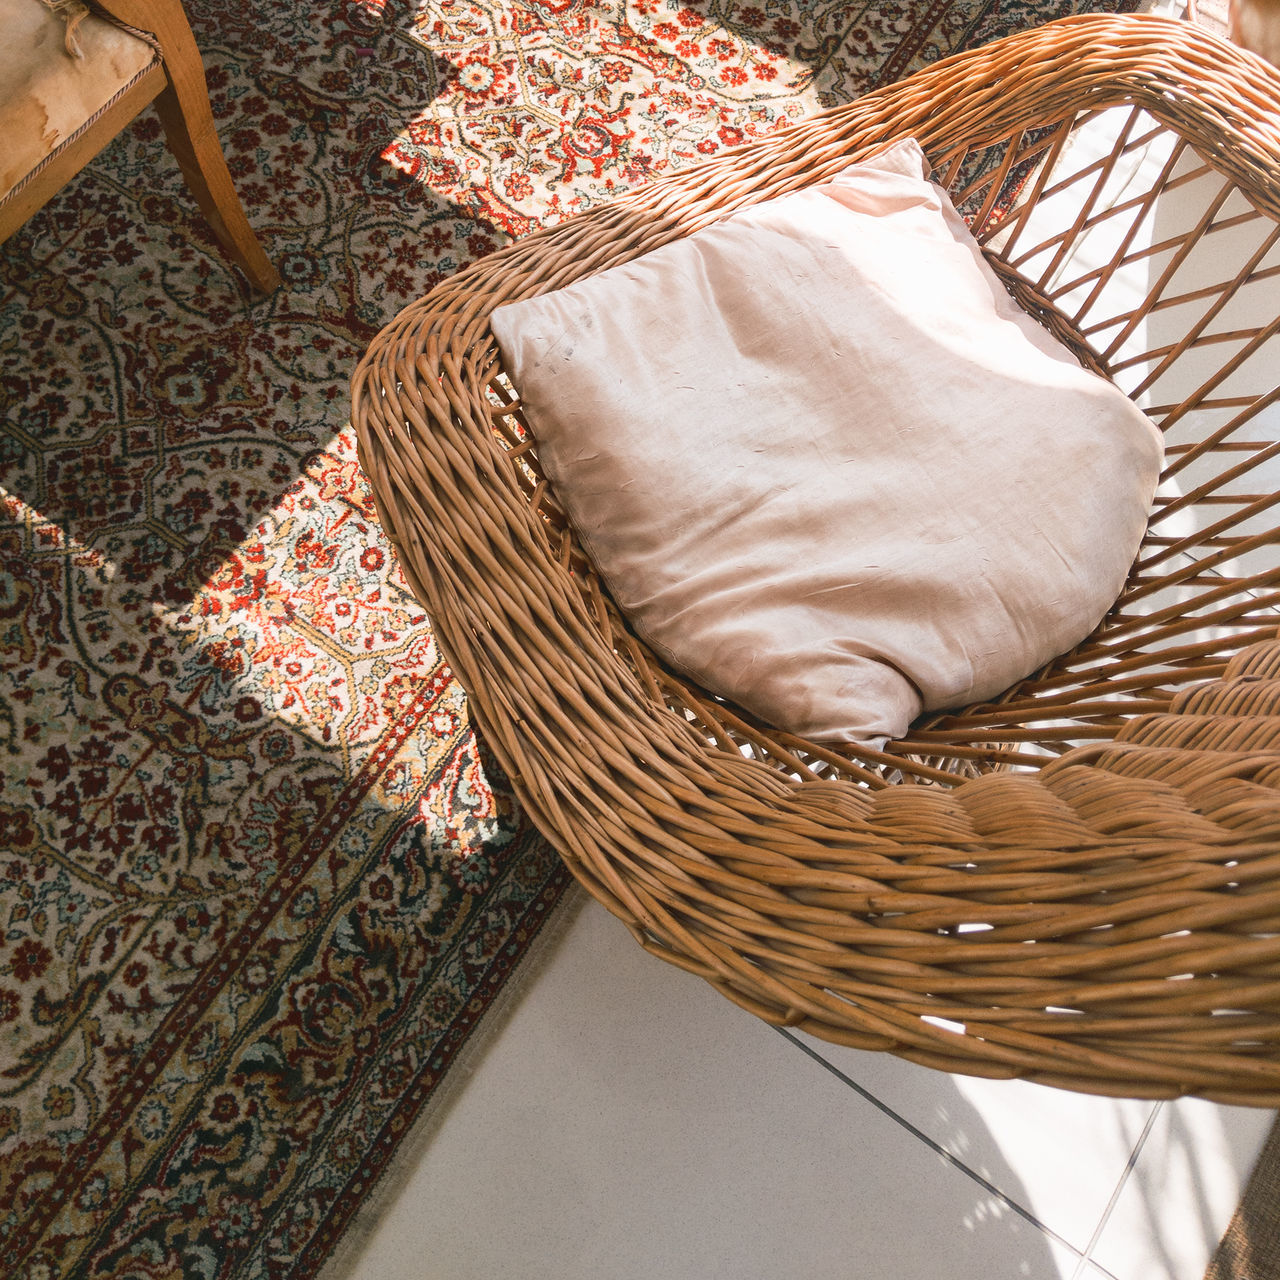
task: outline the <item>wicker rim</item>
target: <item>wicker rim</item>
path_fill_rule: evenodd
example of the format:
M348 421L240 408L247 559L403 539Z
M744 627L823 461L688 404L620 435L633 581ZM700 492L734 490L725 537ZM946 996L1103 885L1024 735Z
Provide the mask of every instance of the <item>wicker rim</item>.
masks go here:
M914 135L955 182L967 158L1006 139L1044 132L1055 156L1076 113L1132 103L1189 142L1268 219L1280 219L1280 77L1267 64L1185 24L1152 17L1089 16L1065 19L958 56L763 142L656 181L609 206L532 236L461 273L403 312L375 341L353 377L354 423L383 522L481 726L529 812L588 890L626 923L646 949L705 978L753 1014L858 1048L883 1050L944 1070L1031 1080L1089 1092L1151 1097L1197 1094L1230 1103L1280 1106L1280 660L1275 624L1240 612L1224 652L1169 650L1170 678L1110 676L1128 702L1076 708L1094 740L1034 772L987 771L953 787L885 784L884 760L837 760L826 777L820 753L742 721L661 672L629 639L536 472L536 449L505 386L486 318L495 305L549 289L690 232L735 208L818 180L887 142ZM998 192L1018 155L1010 151L978 204L975 227L999 229ZM963 715L937 729L950 753L982 763L988 744L965 745ZM1047 294L1026 285L1023 302L1072 331ZM1028 712L1016 697L986 715L1015 726ZM1141 561L1127 595L1146 592ZM1110 622L1121 634L1134 625L1121 609Z

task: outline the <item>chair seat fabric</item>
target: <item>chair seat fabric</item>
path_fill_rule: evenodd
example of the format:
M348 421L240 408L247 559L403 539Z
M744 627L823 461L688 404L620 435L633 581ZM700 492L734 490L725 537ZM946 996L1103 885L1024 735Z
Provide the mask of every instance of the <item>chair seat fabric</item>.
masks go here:
M159 59L156 50L144 40L92 12L80 23L76 34L83 56L77 57L67 51L65 22L39 0L0 0L0 201L9 195L27 176L109 105L115 96Z

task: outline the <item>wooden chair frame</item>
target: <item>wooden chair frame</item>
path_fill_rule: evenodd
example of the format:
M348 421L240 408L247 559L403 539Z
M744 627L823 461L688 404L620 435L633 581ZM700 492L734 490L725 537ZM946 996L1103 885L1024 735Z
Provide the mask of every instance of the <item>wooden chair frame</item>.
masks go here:
M230 176L213 121L200 53L179 0L93 0L94 5L121 23L151 35L159 46L157 60L132 81L110 104L45 162L33 179L19 186L0 206L0 242L6 240L148 106L154 101L168 144L197 203L230 258L242 269L253 288L265 293L278 288L282 281L250 226Z
M486 737L524 804L582 884L655 954L700 976L759 1017L858 1048L885 1051L946 1071L1025 1079L1095 1093L1280 1106L1280 496L1267 474L1280 446L1280 75L1265 63L1185 23L1147 16L1066 18L955 57L749 147L667 177L477 263L411 306L378 337L353 377L354 424L384 524ZM1166 482L1124 593L1092 637L994 702L924 719L884 751L835 751L773 731L666 669L627 628L558 507L487 323L496 305L557 287L695 231L726 212L818 181L889 142L916 136L1014 295L1090 363L1138 399L1167 436ZM1081 140L1121 109L1110 149L1092 159ZM1120 218L1109 258L1090 266L1078 254ZM1164 209L1198 200L1182 230L1164 229ZM1040 216L1070 201L1060 230L1039 231ZM1125 268L1147 279L1141 297L1123 299ZM1221 246L1248 232L1252 247L1225 259Z

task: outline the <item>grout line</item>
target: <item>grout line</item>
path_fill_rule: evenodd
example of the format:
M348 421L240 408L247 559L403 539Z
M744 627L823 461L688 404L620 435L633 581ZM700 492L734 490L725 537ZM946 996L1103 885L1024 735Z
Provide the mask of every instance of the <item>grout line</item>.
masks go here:
M1100 1264L1089 1259L1082 1259L1073 1275L1072 1280L1118 1280L1115 1274Z
M1071 1280L1119 1280L1113 1273L1085 1256L1081 1258L1072 1274ZM1092 1248L1092 1241L1089 1247Z
M1076 1256L1079 1261L1073 1280L1080 1276L1080 1267L1089 1265L1087 1254L1042 1222L1028 1209L1016 1202L992 1183L907 1120L846 1074L831 1063L785 1028L775 1027L776 1031L913 1136L921 1141L955 1168L973 1180L1023 1218ZM1115 1198L1114 1194L1107 1210L1108 1214ZM1135 1155L1131 1152L1130 1168ZM1121 1184L1128 1172L1127 1166Z
M1164 1101L1157 1101L1148 1116L1143 1129L1131 1151L1129 1157L1085 1251L1084 1257L1078 1266L1072 1280L1084 1280L1087 1267L1115 1280L1111 1273L1092 1260L1092 1255L1119 1199L1135 1167L1147 1139L1157 1119L1165 1105Z

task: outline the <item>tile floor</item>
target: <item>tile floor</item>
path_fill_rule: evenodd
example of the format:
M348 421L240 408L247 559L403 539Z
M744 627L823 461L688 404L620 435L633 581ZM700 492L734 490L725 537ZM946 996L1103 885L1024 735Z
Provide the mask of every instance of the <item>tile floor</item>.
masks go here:
M1151 1103L1099 1099L1026 1084L951 1077L884 1056L843 1049L769 1027L736 1008L702 982L642 952L622 925L576 889L517 1000L444 1115L430 1122L398 1187L383 1198L365 1246L331 1273L373 1280L892 1280L1199 1280L1275 1115L1190 1101Z

